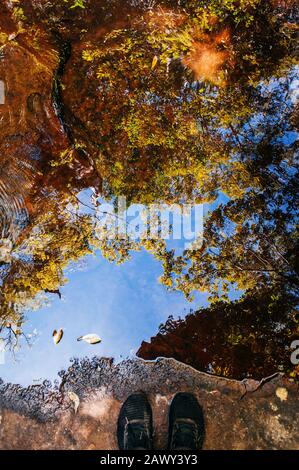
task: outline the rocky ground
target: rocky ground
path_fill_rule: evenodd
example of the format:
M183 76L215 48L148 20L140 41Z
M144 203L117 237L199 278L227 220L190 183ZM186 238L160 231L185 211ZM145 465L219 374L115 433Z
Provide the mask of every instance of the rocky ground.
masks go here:
M119 410L123 402L129 394L137 390L143 390L147 393L153 409L155 431L154 444L156 449L165 449L167 434L167 411L173 395L178 391L190 391L195 393L204 410L206 434L204 445L204 449L299 449L299 426L298 385L278 374L258 382L253 380L241 381L229 380L202 373L172 359L159 359L153 363L137 359L114 364L111 359L96 358L91 361L85 359L80 361L75 360L69 369L60 373L61 382L53 385L48 382L26 388L15 385L2 383L0 387L0 449L117 449L115 429Z

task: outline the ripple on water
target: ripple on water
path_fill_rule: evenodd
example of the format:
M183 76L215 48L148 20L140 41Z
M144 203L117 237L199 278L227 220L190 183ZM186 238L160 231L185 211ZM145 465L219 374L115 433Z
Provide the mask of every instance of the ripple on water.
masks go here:
M0 262L9 262L10 257L10 253L17 238L21 230L25 225L29 215L25 204L24 193L28 187L27 177L25 170L25 175L17 176L17 171L13 179L10 174L2 174L0 178Z

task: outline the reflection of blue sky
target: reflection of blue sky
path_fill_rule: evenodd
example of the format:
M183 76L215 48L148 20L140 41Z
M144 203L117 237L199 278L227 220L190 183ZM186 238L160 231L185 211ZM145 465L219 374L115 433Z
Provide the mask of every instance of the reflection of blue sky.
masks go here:
M160 324L172 315L176 318L185 316L193 308L208 305L206 294L197 294L193 303L187 302L182 293L169 291L157 281L162 272L161 264L154 259L152 255L143 250L139 252L133 252L131 259L120 266L106 261L99 253L96 257L90 256L85 258L81 268L67 270L66 275L70 282L61 289L63 300L59 299L57 295L51 295L51 306L29 313L23 331L30 333L36 330L37 334L31 349L23 342L21 350L17 354L17 362L7 352L5 356L5 364L0 365L0 376L3 380L22 384L39 383L46 378L55 379L59 370L68 367L70 357L99 356L112 357L116 360L133 356L143 340L148 340L157 333ZM89 333L98 333L103 343L93 346L75 340L80 336ZM190 232L187 237L180 240L170 239L167 243L169 248L175 249L176 253L181 254L186 242L190 242ZM63 328L64 335L60 345L54 345L52 339L53 329ZM228 200L222 193L211 206L205 206L204 213ZM232 292L230 298L236 298L239 294ZM194 219L192 225L186 224L195 230ZM200 222L197 227L203 227Z
M143 340L147 340L156 333L159 326L169 315L184 316L192 306L181 293L170 293L156 280L162 273L160 265L151 255L143 251L134 254L131 260L120 266L108 262L99 255L95 257L89 256L86 260L86 267L82 270L70 272L68 276L69 282L62 290L64 300L59 300L58 296L52 295L53 301L51 306L29 314L25 331L33 331L36 327L38 335L31 349L24 345L18 355L18 362L14 362L6 353L6 365L0 365L0 376L3 380L25 384L38 380L47 378L54 379L59 370L68 366L70 357L92 356L97 355L113 357L117 360L133 355ZM75 338L87 333L98 333L102 339L102 344L91 346L82 342L78 343ZM65 333L60 345L54 346L52 339L52 330L61 327ZM197 295L197 305L206 304L206 295Z

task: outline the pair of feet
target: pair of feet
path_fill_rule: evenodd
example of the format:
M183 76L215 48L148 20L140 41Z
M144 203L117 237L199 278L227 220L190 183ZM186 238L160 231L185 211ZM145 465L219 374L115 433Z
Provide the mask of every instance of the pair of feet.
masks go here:
M204 422L202 409L194 395L187 393L178 393L173 399L169 411L168 450L200 450L202 446L204 437ZM152 449L153 437L153 431L152 410L146 395L142 392L130 396L123 405L121 409L118 421L117 433L119 448L122 450L148 450Z

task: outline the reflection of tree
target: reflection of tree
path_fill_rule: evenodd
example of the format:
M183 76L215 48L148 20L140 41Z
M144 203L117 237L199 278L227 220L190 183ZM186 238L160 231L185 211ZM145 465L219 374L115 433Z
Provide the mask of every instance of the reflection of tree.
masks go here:
M281 297L279 293L270 290L259 295L249 295L240 301L230 303L220 302L209 308L202 309L189 315L183 320L175 320L171 317L161 326L157 335L152 338L149 343L143 342L136 355L145 359L154 359L161 356L174 358L190 365L200 370L224 376L242 379L246 377L262 378L279 370L287 373L292 377L297 377L299 373L298 367L292 366L290 359L291 352L290 347L292 340L298 336L298 313L292 307L292 298Z
M287 16L269 6L267 1L245 1L242 10L237 2L206 2L204 9L193 2L184 2L185 9L181 10L171 1L172 9L158 8L130 20L123 29L106 28L104 34L87 35L78 48L74 47L72 59L64 78L64 97L69 121L77 123L74 132L79 141L83 140L112 194L126 194L128 198L138 202L190 200L212 200L220 186L231 195L237 196L242 189L243 164L235 161L240 130L246 121L261 109L264 100L259 85L260 81L275 75L284 75L292 63L293 24L287 22ZM193 69L209 59L206 55L218 57L210 78L206 72L195 80ZM222 171L227 168L225 178Z
M266 286L278 285L283 290L294 292L298 287L299 281L296 219L297 213L298 171L296 165L296 143L293 142L295 129L292 123L293 110L288 97L289 77L279 82L276 89L273 83L270 91L264 92L263 103L259 110L259 114L237 131L238 141L234 149L238 159L232 159L230 166L222 167L221 185L224 190L227 184L231 189L236 185L237 194L232 191L230 201L221 204L209 214L206 221L203 246L200 251L190 251L174 260L172 270L167 278L168 284L188 294L195 290L209 291L213 298L225 297L230 287L236 286L241 289L262 289Z
M84 6L72 9L54 0L37 9L33 3L20 0L18 8L24 11L5 11L5 29L0 20L0 41L4 51L12 36L13 24L17 26L16 43L26 49L28 58L42 57L42 28L52 39L43 40L57 61L54 49L57 37L72 44L72 54L65 68L61 86L57 82L62 74L62 69L52 78L56 99L61 98L59 118L65 120L62 127L51 117L52 131L39 131L40 119L34 137L43 159L38 168L38 177L26 198L31 221L14 244L11 260L1 267L1 314L3 321L18 322L26 308L39 307L45 300L45 294L60 293L60 287L66 282L64 271L69 264L98 249L110 260L120 263L128 258L132 249L141 249L140 245L116 238L112 241L107 233L100 242L96 234L96 217L79 211L77 193L92 185L98 194L106 198L121 195L134 202L173 202L214 201L221 192L230 199L214 208L207 216L203 247L177 256L152 239L141 244L163 264L162 281L167 287L183 291L188 298L195 291L208 291L213 301L228 300L227 292L233 287L241 288L250 308L255 309L255 298L264 298L265 313L273 303L285 302L289 309L296 304L298 277L295 228L297 177L294 155L296 148L293 142L297 113L291 92L294 69L294 11L263 0L166 1L149 9L132 9L120 2L84 2ZM42 90L29 99L30 127L42 115L45 120L51 113L43 111ZM98 23L98 8L103 13L103 24Z

